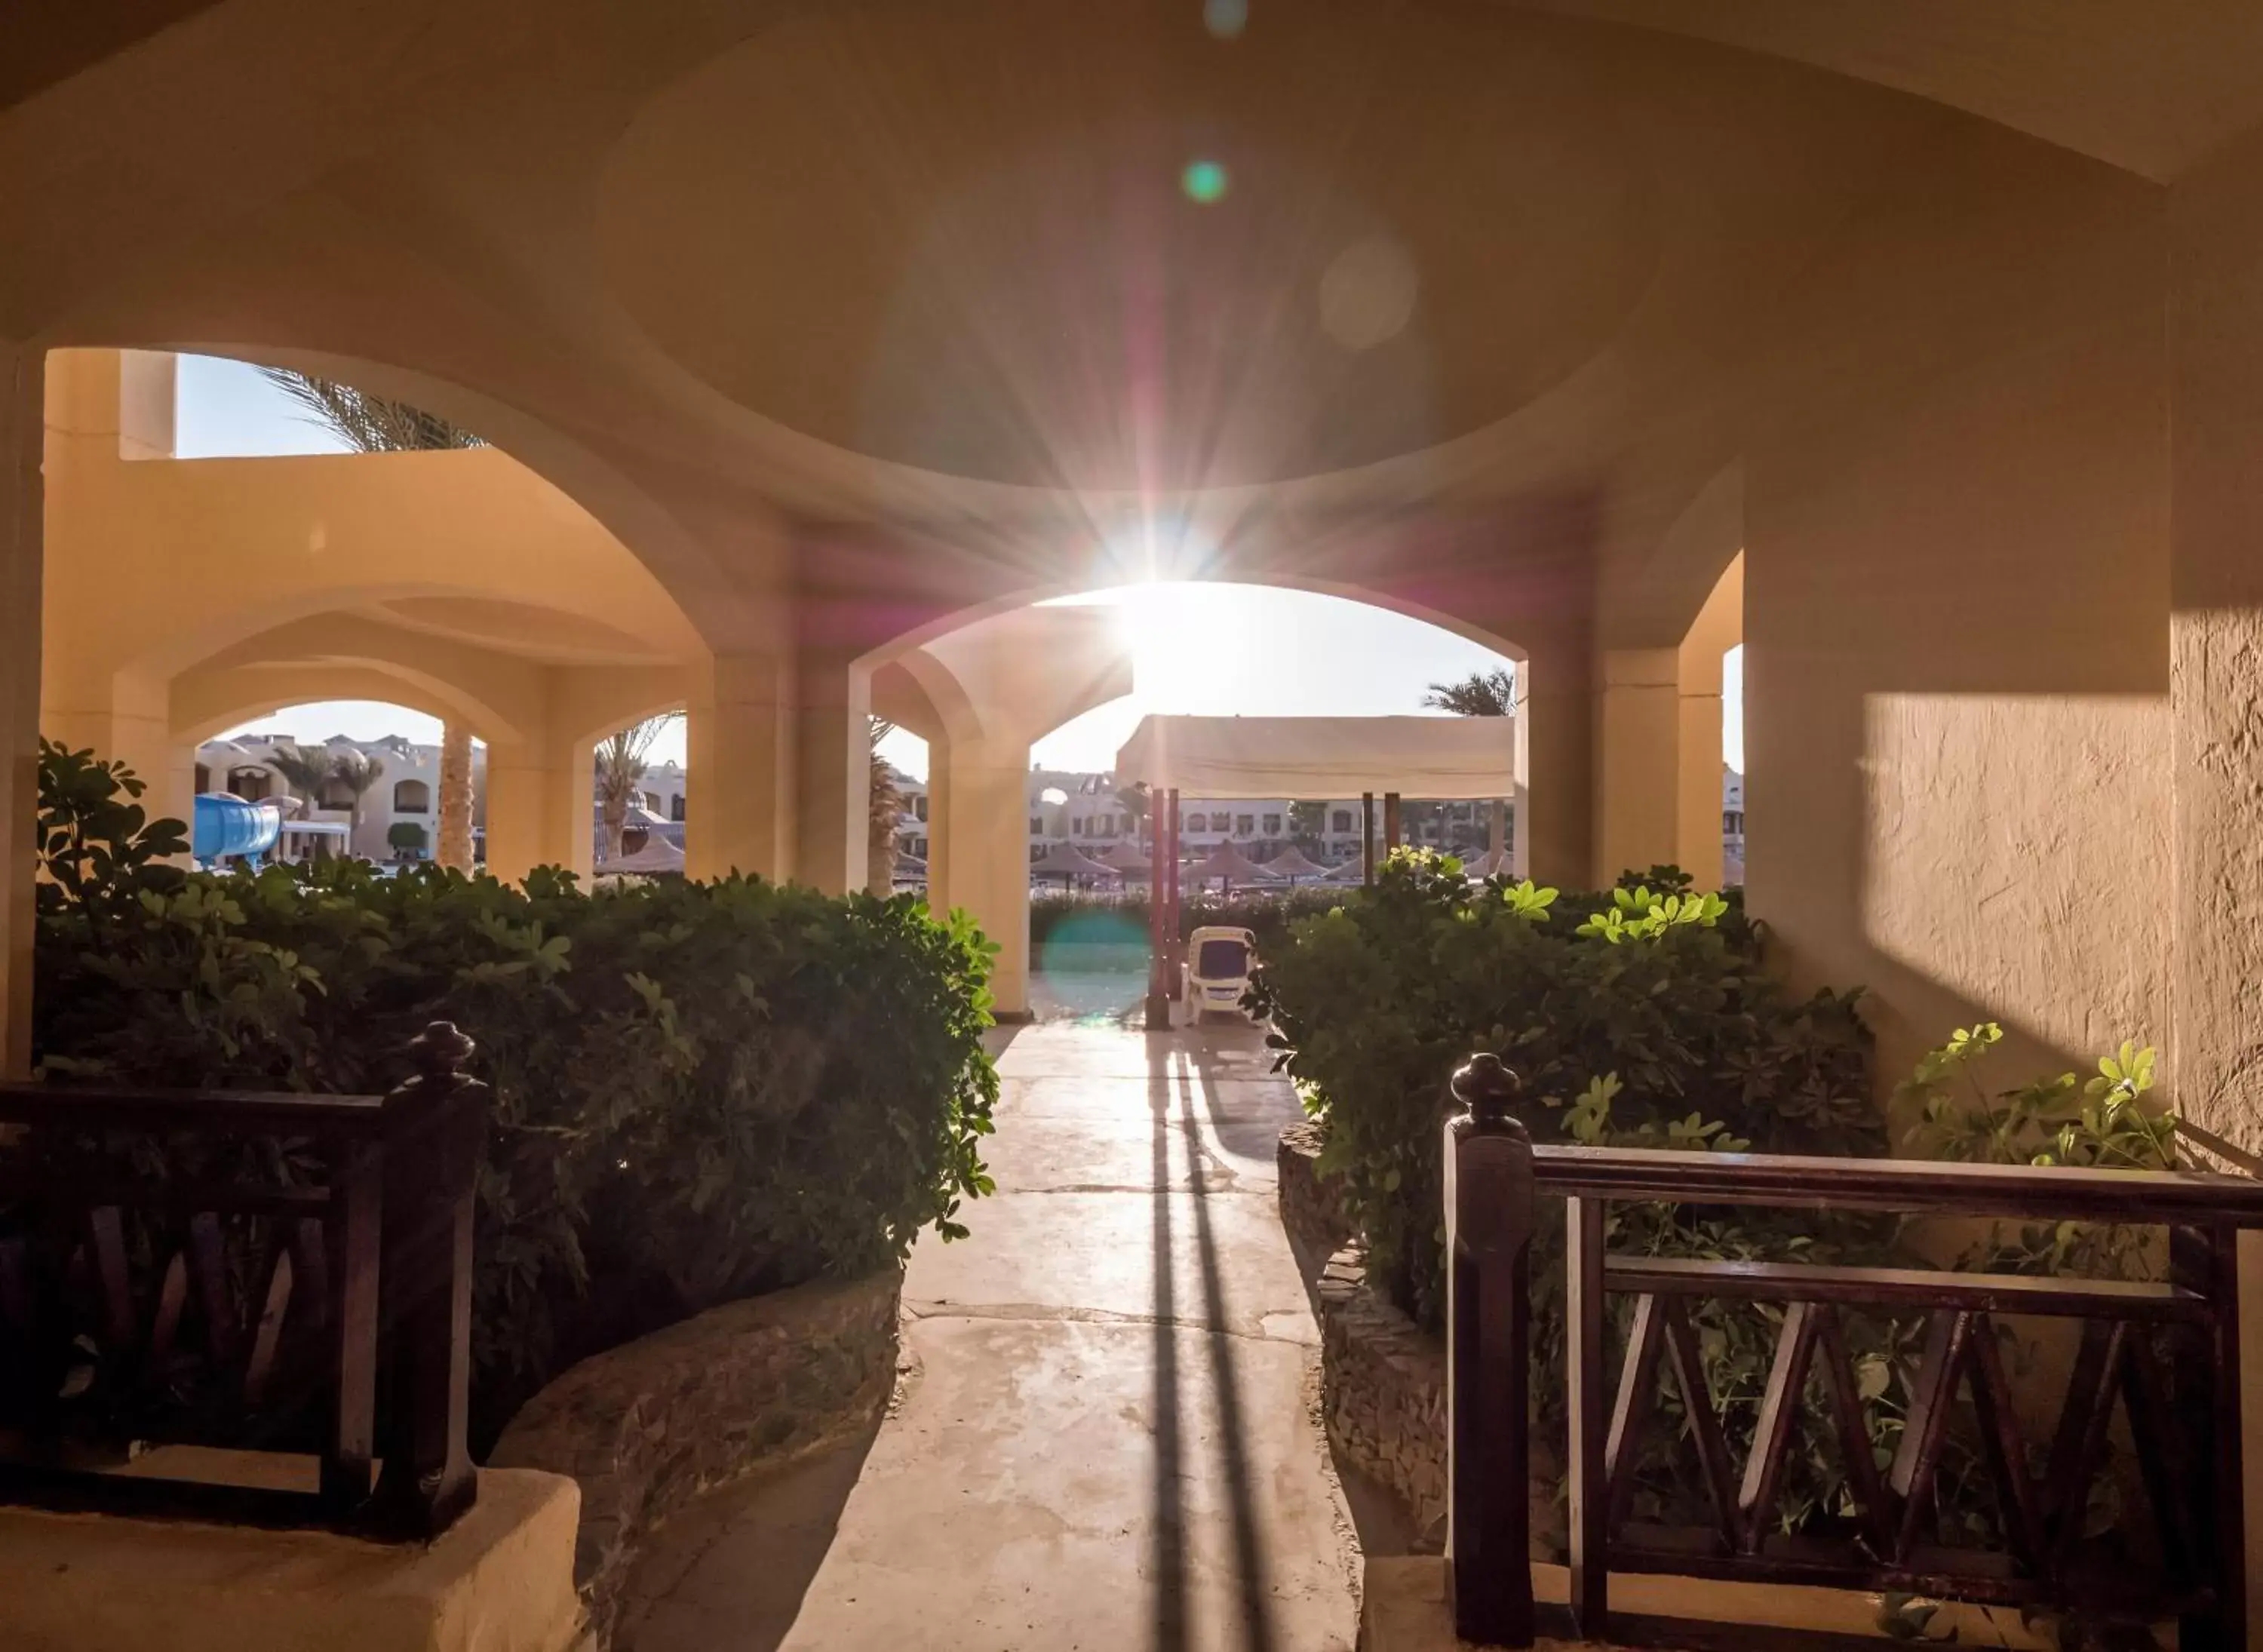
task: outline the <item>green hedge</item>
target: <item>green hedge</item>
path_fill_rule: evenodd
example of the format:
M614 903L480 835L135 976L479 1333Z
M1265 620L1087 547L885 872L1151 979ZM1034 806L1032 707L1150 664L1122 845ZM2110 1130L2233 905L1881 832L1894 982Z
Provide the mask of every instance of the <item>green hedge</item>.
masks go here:
M915 897L835 896L750 879L658 881L589 894L556 869L537 871L523 888L426 866L383 878L355 860L228 875L184 873L157 861L177 846L179 822L143 822L135 781L121 770L48 746L41 760L43 844L50 875L41 891L35 975L34 1052L46 1075L163 1084L377 1092L405 1077L406 1043L430 1018L452 1018L480 1045L472 1070L493 1086L495 1127L481 1191L476 1309L478 1409L490 1430L536 1385L568 1360L719 1301L900 1260L922 1227L955 1237L961 1200L990 1191L980 1153L998 1084L983 1046L991 948L962 915L937 922Z
M1686 876L1661 867L1613 891L1565 895L1500 880L1472 886L1451 859L1404 851L1387 860L1373 889L1348 891L1328 913L1297 922L1291 945L1268 953L1257 989L1289 1070L1330 1133L1323 1171L1340 1177L1370 1246L1370 1272L1402 1307L1435 1327L1442 1290L1441 1127L1450 1109L1445 1078L1474 1049L1498 1051L1525 1083L1518 1112L1541 1141L1583 1130L1664 1145L1726 1135L1769 1151L1877 1154L1885 1148L1855 992L1793 998L1761 967L1760 932L1731 902L1688 895Z
M1538 1141L1874 1156L1887 1150L1855 991L1790 996L1764 968L1765 934L1731 899L1695 893L1671 866L1628 876L1613 890L1565 895L1503 880L1472 887L1451 861L1404 851L1389 861L1374 890L1348 892L1335 910L1297 923L1291 944L1269 954L1254 996L1274 1020L1283 1062L1327 1134L1320 1170L1340 1181L1370 1250L1371 1274L1401 1306L1434 1328L1443 1307L1442 1134L1450 1073L1472 1050L1499 1051L1524 1080L1516 1111ZM2071 1072L1992 1090L1978 1076L2001 1032L1984 1022L1956 1032L1897 1090L1912 1155L1999 1163L2170 1169L2179 1165L2176 1119L2151 1101L2155 1052L2125 1043L2084 1083ZM1607 1242L1616 1252L1933 1266L1894 1218L1619 1202L1611 1208ZM2049 1222L1989 1231L1958 1263L2021 1272L2157 1278L2160 1246L2148 1231ZM1706 1300L1693 1308L1709 1388L1736 1454L1749 1449L1782 1311ZM1880 1463L1891 1460L1914 1389L1923 1320L1851 1313L1846 1329ZM1847 1530L1850 1496L1818 1389L1811 1388L1778 1517L1787 1531ZM1562 1221L1544 1211L1534 1249L1534 1399L1541 1425L1562 1442ZM1703 1525L1710 1510L1702 1476L1680 1429L1655 1431L1636 1472L1635 1518ZM1973 1430L1961 1422L1950 1437L1937 1514L1948 1540L2001 1545L2003 1522ZM2128 1565L2133 1533L2102 1503L2080 1537L2086 1564ZM1924 1611L1891 1596L1882 1627L1905 1638Z

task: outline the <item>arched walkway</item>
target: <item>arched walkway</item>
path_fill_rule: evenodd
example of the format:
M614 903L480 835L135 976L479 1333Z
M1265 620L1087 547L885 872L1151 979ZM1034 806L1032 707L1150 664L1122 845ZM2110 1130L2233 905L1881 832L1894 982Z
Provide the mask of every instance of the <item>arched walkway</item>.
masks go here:
M971 1210L967 1242L916 1246L905 1284L904 1380L878 1435L785 1478L719 1494L673 1521L634 1583L624 1652L794 1652L932 1644L942 1624L960 1644L999 1648L1149 1648L1160 1652L1352 1652L1359 1559L1351 1516L1309 1403L1319 1331L1277 1212L1275 1142L1302 1110L1253 1029L1156 1035L1059 1023L1019 1030L1003 1043L999 1131L989 1156L1000 1192Z

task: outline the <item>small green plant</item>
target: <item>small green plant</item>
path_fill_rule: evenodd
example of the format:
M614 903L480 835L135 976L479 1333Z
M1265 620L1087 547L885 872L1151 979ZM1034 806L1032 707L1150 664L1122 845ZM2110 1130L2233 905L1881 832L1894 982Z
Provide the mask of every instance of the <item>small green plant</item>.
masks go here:
M1920 1156L1975 1163L2154 1170L2180 1169L2175 1112L2147 1104L2155 1083L2157 1051L2128 1040L2097 1063L2097 1072L2085 1083L2071 1071L1992 1092L1982 1083L1978 1069L2005 1039L2000 1024L1982 1022L1956 1030L1944 1044L1927 1053L1895 1091L1896 1105L1915 1112L1904 1143ZM2071 1221L2028 1225L2012 1240L1996 1229L1980 1258L1984 1265L2021 1272L2144 1279L2158 1272L2156 1246L2144 1230Z

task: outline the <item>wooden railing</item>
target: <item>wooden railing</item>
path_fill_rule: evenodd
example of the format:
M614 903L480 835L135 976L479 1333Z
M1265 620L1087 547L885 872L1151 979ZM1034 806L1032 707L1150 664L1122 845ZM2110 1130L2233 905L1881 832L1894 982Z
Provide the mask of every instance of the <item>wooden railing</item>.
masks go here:
M1480 1645L1529 1646L1536 1616L1529 1554L1530 1254L1543 1193L1565 1199L1570 1615L1580 1635L1609 1640L1613 1572L1847 1588L2179 1622L2183 1652L2246 1647L2236 1233L2263 1225L2263 1183L2233 1177L1534 1145L1510 1112L1516 1077L1488 1054L1455 1074L1452 1090L1464 1108L1445 1127L1451 1474L1448 1576L1458 1633ZM2167 1227L2170 1283L1618 1256L1606 1252L1606 1211L1611 1200L1875 1211ZM1701 1298L1781 1306L1780 1329L1746 1461L1735 1463L1703 1365L1689 1305ZM2099 1575L2077 1559L2086 1502L2105 1463L2117 1399L2134 1445L2162 1567L2155 1576ZM2079 1319L2083 1331L2039 1475L2034 1472L1999 1345L1999 1315ZM1882 1474L1841 1316L1855 1310L1925 1324L1923 1348L1896 1455ZM1630 1518L1629 1495L1665 1380L1676 1391L1712 1518L1695 1528L1640 1527ZM1820 1375L1832 1449L1845 1469L1855 1518L1845 1532L1789 1535L1775 1530L1783 1477L1811 1375ZM1999 1552L1946 1546L1931 1529L1951 1417L1968 1391L2005 1539ZM1633 1299L1615 1380L1608 1371L1611 1297Z
M271 1524L324 1525L401 1540L435 1535L472 1505L476 1486L466 1445L474 1180L487 1122L487 1088L462 1073L473 1042L441 1021L412 1043L416 1075L382 1098L0 1084L0 1502ZM206 1446L313 1460L312 1486L278 1487L283 1474L166 1479L129 1461L151 1446Z

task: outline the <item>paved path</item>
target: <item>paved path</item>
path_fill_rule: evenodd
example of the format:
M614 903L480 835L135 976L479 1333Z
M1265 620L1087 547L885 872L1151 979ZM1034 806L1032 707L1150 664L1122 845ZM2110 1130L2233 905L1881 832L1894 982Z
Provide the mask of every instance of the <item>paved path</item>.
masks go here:
M1296 1103L1247 1029L1150 1038L1110 1025L1057 1024L1020 1030L1001 1057L1004 1091L990 1159L1001 1193L972 1207L970 1242L919 1244L907 1274L905 1348L916 1373L859 1466L854 1451L715 1498L676 1524L642 1578L625 1642L633 1652L915 1652L919 1648L1044 1652L1348 1652L1355 1640L1357 1558L1349 1525L1313 1416L1317 1330L1276 1214L1273 1144Z

